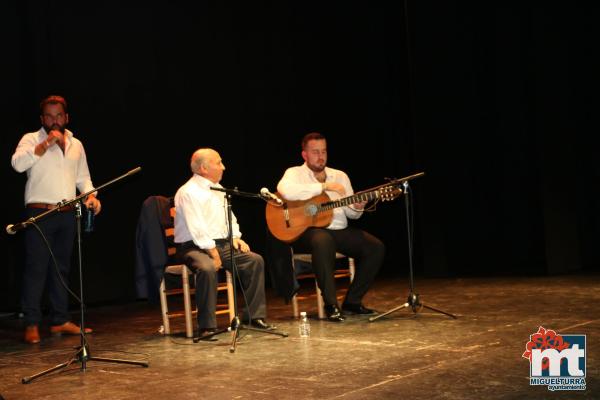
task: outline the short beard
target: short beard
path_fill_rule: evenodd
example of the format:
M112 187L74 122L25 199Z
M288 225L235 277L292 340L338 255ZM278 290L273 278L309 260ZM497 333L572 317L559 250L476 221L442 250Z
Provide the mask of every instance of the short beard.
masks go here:
M57 130L64 134L65 132L66 127L64 126L65 125L61 126L57 124L52 124L54 125L48 126L44 125L44 128L46 131L48 133L53 130Z
M325 167L326 166L321 167L317 167L310 165L308 165L309 169L314 172L316 173L320 173L320 172L324 171Z

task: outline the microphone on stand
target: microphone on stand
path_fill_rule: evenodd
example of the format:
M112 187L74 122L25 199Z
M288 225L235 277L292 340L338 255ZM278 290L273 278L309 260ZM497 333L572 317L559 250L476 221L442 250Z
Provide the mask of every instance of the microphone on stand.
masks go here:
M23 223L11 224L7 225L6 230L7 233L11 235L17 234L16 233L16 232L25 228L29 225L28 221Z
M283 200L276 195L272 193L265 187L264 187L260 189L260 194L263 198L272 200L276 202L277 204L281 205L283 204Z

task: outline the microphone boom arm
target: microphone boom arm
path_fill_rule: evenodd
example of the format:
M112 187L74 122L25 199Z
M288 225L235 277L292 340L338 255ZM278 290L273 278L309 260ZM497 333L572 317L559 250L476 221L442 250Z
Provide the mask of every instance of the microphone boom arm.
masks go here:
M263 198L259 195L254 193L246 192L241 191L236 188L232 189L223 188L211 186L210 189L211 190L223 192L227 194L244 197L257 198Z
M86 197L90 194L96 192L105 187L113 183L126 177L134 174L140 171L141 167L138 166L126 173L87 192L81 194L77 196L71 200L64 200L56 204L55 208L46 210L46 211L34 217L29 218L25 221L15 224L9 224L6 228L6 232L9 234L14 234L18 231L24 229L30 225L36 223L40 219L44 218L45 216L80 200L81 199Z

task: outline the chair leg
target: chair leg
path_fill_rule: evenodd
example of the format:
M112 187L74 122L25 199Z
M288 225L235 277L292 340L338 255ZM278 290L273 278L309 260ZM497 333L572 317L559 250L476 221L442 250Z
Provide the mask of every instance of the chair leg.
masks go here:
M184 266L184 271L182 271L182 281L183 289L185 321L186 331L186 337L191 338L193 337L193 328L191 304L191 300L189 280L189 276L190 272L188 268Z
M291 300L293 311L293 317L295 318L299 318L299 312L298 305L297 294L294 294L294 295Z
M354 278L355 274L355 262L354 258L350 257L348 257L348 264L350 275L350 282L352 282Z
M170 334L170 325L168 316L168 312L167 297L165 292L166 290L165 280L164 277L161 281L159 291L161 307L162 318L163 322L163 334L168 335Z
M236 310L235 309L235 305L234 298L235 294L233 291L232 274L228 271L226 271L227 294L228 302L228 308L229 312L230 322L234 320Z
M324 303L321 290L320 289L316 280L315 278L316 293L317 299L318 315L319 319L325 319Z

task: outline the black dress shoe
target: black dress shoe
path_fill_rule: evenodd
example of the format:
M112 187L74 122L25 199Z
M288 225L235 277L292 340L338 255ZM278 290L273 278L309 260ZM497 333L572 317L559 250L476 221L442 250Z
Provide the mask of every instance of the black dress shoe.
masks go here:
M377 311L365 307L361 304L357 304L343 303L342 308L343 312L348 314L363 315L370 315L377 314Z
M200 329L198 335L198 336L193 338L193 342L196 343L201 340L206 341L217 341L218 339L214 336L217 331L217 330L213 328L208 328L210 329Z
M345 319L337 305L325 305L325 311L327 315L327 320L334 322L343 322Z
M257 318L259 319L254 319L252 320L250 325L255 328L259 329L268 330L273 330L278 329L274 326L269 324L262 318Z

